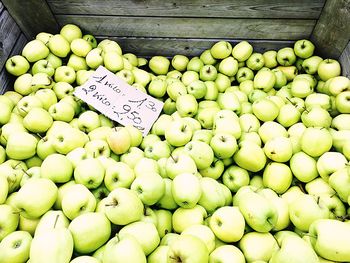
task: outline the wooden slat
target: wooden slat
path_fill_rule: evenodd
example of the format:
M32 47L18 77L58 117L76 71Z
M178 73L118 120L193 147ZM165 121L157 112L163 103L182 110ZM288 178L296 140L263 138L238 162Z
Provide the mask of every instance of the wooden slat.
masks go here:
M0 2L0 15L2 11L3 11L4 7L1 1Z
M67 23L74 23L80 26L85 32L89 32L105 36L132 37L143 37L196 38L210 38L251 39L294 40L309 36L315 24L316 20L299 20L277 19L236 19L214 18L181 18L159 17L126 17L74 15L56 15L57 19L61 26Z
M219 41L219 39L191 39L147 38L121 38L113 37L109 39L117 41L120 45L124 53L130 52L135 54L141 57L150 57L156 55L161 55L171 57L177 54L182 54L191 57L200 55L203 51L211 47L215 42ZM263 52L267 50L277 50L283 47L289 46L293 46L293 41L279 41L257 40L248 40L253 46L255 51L259 52ZM232 45L238 44L238 40L229 40ZM106 37L96 37L100 40Z
M4 11L3 11L0 17L0 46L2 46L3 52L3 53L0 58L0 71L3 66L14 45L14 44L18 38L21 32L18 26L9 14L7 10L6 10Z
M101 15L144 16L160 16L183 17L217 17L240 18L288 18L317 19L324 4L324 0L296 0L292 1L276 0L252 0L248 1L236 0L223 0L219 1L211 0L177 0L169 1L159 0L145 1L125 0L121 1L109 0L47 0L54 14L80 14Z
M350 38L350 0L327 0L324 8L312 34L311 38L318 48L318 53L330 58L339 58L342 52L348 43Z
M342 53L339 59L340 64L341 62L342 68L342 75L347 77L350 78L350 43L349 41L346 47Z
M5 68L4 66L0 72L0 94L2 94L7 90L11 90L13 89L12 84L13 86L14 77L7 73ZM22 53L21 52L21 51L27 42L27 38L25 37L23 33L21 33L19 37L13 45L13 48L10 53L9 56L11 56Z
M24 0L26 1L18 0L2 0L3 3L28 39L34 38L38 32L44 32L57 33L58 29L57 23L46 1L44 0Z

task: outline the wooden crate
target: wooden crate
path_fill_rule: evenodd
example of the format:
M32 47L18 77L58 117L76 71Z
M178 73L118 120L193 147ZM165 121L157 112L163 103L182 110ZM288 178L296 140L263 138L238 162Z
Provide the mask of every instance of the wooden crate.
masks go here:
M0 0L0 94L10 87L11 77L4 71L4 64L9 56L19 53L27 41L33 39L38 32L44 31L54 33L58 33L60 27L67 23L73 23L79 25L84 32L93 34L100 39L108 37L115 40L121 45L124 52L132 52L139 56L147 57L158 54L169 56L177 54L183 54L191 56L197 55L209 47L216 41L224 39L234 43L244 39L252 43L255 49L260 52L292 45L293 41L303 38L311 39L316 45L317 53L326 58L338 58L343 66L343 75L350 76L350 0L223 0L219 1L209 0L175 0L169 1L157 0L31 0Z

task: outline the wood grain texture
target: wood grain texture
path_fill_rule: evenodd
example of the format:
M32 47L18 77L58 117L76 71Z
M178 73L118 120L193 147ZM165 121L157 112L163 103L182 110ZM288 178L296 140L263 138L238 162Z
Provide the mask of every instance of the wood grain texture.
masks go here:
M98 1L92 0L47 0L54 14L78 14L130 16L159 16L182 17L216 17L239 18L288 18L317 19L326 0L296 0L292 1L276 0L251 0L247 1L237 0L223 0L219 1L213 0L179 0L167 1L159 0L145 1L125 0L121 1L109 0L102 0Z
M13 47L21 32L18 26L11 16L10 15L7 10L5 10L1 13L0 20L0 46L2 47L3 53L0 58L0 71L3 66Z
M117 41L120 45L124 53L130 52L142 57L150 57L156 55L161 55L171 57L177 54L182 54L190 57L199 56L202 52L210 47L220 39L180 39L158 38L123 38L113 37L109 39ZM248 40L253 46L255 52L263 52L267 50L277 50L283 47L289 46L293 46L293 41L278 41L256 40ZM234 45L240 41L237 40L230 40L230 44ZM98 41L103 39L106 37L97 37Z
M181 18L159 17L126 17L104 16L70 15L57 15L56 18L61 26L67 23L74 23L80 26L86 32L90 32L96 35L106 36L131 37L150 37L173 38L207 38L230 39L261 39L284 40L294 40L307 37L310 35L316 22L315 20L299 20L277 19L235 19L213 18Z
M23 32L28 39L31 39L35 37L37 33L41 32L45 32L56 33L58 29L57 23L46 1L44 0L24 0L26 1L18 0L2 0L3 3Z
M349 41L346 47L342 53L339 59L339 61L342 67L342 75L347 77L350 78L350 43Z
M13 90L13 84L15 77L10 75L6 70L4 66L0 72L0 94L2 94L7 90ZM13 43L13 47L9 55L10 56L20 54L23 48L27 42L27 39L23 33L20 33L20 34L17 40Z
M311 39L316 45L319 53L329 58L333 58L338 59L344 49L348 43L350 39L350 0L327 0L320 17L318 21L312 34Z

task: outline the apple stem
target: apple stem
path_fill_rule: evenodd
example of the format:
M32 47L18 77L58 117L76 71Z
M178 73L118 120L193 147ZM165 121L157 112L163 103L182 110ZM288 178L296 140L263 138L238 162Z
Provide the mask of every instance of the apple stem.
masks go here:
M59 215L57 215L55 219L54 225L54 229L55 228L58 221Z
M23 168L21 169L23 173L24 173L28 176L30 177L30 176Z
M40 133L36 133L37 136L41 139L43 139L43 137Z

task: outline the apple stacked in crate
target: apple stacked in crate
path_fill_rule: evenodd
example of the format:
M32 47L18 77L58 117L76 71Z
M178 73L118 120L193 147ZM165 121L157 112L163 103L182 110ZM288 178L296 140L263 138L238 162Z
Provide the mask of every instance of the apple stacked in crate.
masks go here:
M247 40L234 44L224 41L217 42L198 57L175 56L170 59L157 55L148 60L123 52L117 42L107 39L97 42L93 35L83 35L78 27L70 24L63 27L59 34L40 33L24 47L22 54L9 58L6 64L7 71L17 77L12 90L0 96L0 262L60 263L177 262L264 262L277 263L350 262L350 167L350 80L342 75L340 64L335 60L322 58L314 54L314 45L308 40L300 40L290 47L258 53ZM103 66L134 87L164 102L163 111L146 137L135 127L118 125L73 95L75 88L84 84L98 66Z

